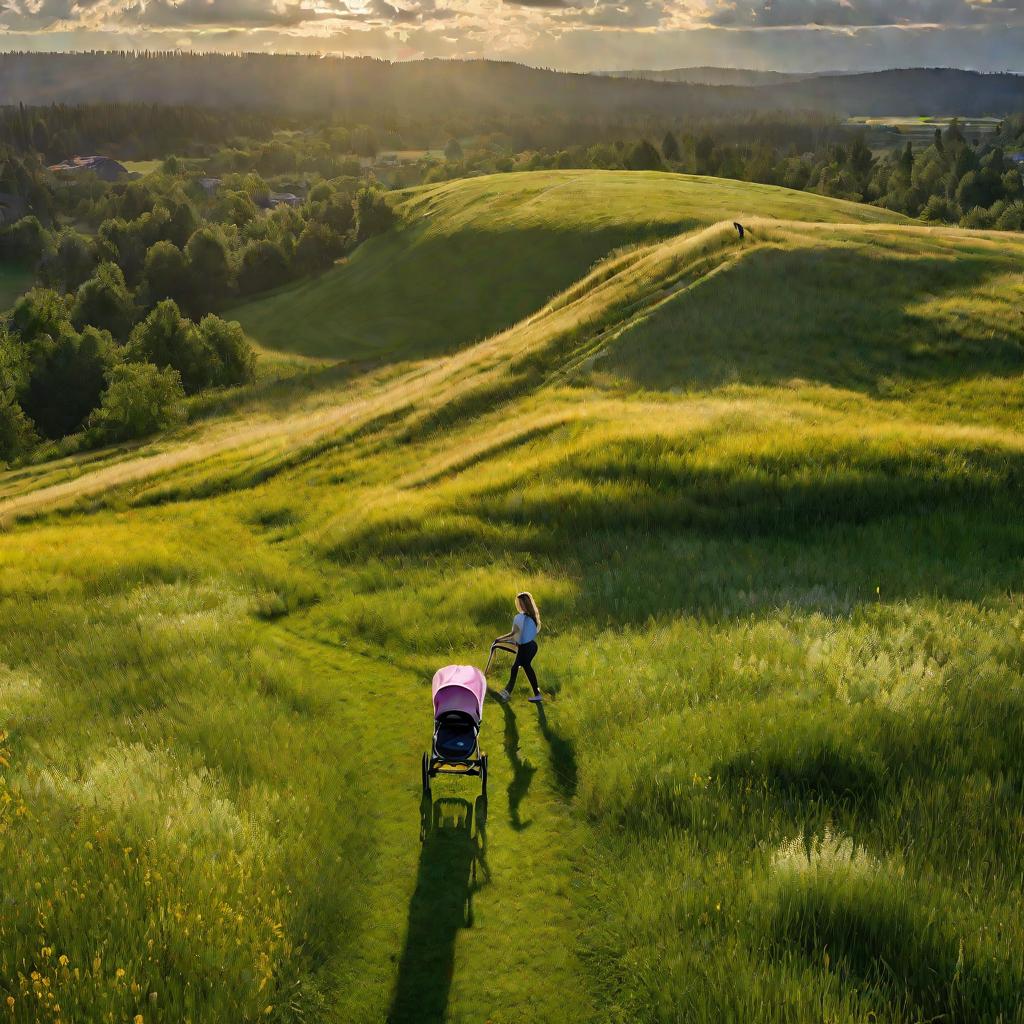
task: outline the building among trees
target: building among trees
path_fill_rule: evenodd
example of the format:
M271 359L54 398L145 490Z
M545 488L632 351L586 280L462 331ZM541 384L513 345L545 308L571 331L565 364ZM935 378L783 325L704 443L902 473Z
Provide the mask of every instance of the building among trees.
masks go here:
M91 172L104 181L116 181L128 175L128 170L119 162L111 158L99 155L90 156L75 156L63 162L50 166L50 170L56 173L71 173Z

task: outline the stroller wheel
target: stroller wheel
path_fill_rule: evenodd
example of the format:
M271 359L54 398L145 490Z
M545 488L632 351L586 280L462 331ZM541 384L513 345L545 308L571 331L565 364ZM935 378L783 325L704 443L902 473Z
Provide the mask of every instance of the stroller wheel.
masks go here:
M481 759L481 775L482 795L486 798L487 791L488 755L484 754Z
M421 768L421 773L422 789L425 794L430 794L430 788L429 755L425 752L422 757Z

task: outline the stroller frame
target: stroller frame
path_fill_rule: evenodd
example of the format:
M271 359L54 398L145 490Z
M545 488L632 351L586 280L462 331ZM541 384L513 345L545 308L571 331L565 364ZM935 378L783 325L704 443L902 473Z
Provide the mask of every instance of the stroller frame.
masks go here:
M423 792L430 794L430 780L441 774L480 777L482 793L486 797L487 789L487 773L488 757L480 748L477 737L478 729L475 722L469 725L470 718L457 711L443 712L435 721L431 752L423 754L422 778ZM467 728L473 728L474 744L472 749L465 757L457 758L442 754L438 748L438 732L453 721L452 715L466 719Z
M441 774L480 777L482 794L486 798L488 758L479 745L479 731L481 723L485 680L479 670L468 669L476 677L468 687L464 680L449 681L441 676L459 667L451 667L438 673L433 684L435 709L434 726L430 751L422 755L421 780L423 793L429 797L431 790L431 780ZM453 686L474 695L475 701L471 706L472 714L463 701L461 707L439 705L438 694L442 690ZM445 749L445 740L453 735L472 735L472 743L455 754L451 748ZM461 697L466 699L466 692L461 692Z

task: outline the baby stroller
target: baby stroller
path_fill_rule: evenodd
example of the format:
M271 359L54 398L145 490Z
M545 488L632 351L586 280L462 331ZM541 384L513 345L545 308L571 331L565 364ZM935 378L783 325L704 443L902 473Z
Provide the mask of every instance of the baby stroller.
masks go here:
M434 728L431 752L422 757L422 786L424 794L430 795L430 780L440 773L481 777L482 793L486 797L487 777L487 755L480 751L478 741L484 699L486 694L486 678L477 668L470 666L449 666L439 670L432 679L432 697L434 712Z

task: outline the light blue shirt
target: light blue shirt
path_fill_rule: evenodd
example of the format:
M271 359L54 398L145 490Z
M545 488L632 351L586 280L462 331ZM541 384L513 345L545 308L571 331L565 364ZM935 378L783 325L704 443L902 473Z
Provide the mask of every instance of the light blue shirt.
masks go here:
M537 635L537 626L533 619L527 616L524 612L516 615L513 621L513 628L518 627L519 631L519 643L524 644L534 641Z

